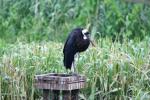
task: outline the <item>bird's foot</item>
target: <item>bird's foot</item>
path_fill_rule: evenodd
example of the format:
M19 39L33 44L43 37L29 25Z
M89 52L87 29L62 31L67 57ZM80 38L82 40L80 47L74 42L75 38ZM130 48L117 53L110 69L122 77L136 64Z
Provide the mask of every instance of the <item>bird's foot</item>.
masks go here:
M70 72L69 74L73 76L78 76L78 73L74 72Z

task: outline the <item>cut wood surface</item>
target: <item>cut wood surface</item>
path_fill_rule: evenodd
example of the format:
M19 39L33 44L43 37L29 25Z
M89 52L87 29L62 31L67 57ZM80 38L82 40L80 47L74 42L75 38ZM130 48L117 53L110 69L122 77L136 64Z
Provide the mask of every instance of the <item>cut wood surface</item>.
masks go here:
M47 74L37 75L35 77L35 87L40 89L44 89L59 90L69 90L80 89L85 87L85 80L86 82L85 76L79 75L64 74L60 74L51 73Z

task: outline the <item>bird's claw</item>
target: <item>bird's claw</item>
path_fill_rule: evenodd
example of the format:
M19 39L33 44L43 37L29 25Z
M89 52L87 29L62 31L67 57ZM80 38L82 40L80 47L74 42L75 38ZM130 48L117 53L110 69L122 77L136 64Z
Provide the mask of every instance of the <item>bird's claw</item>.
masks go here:
M72 72L68 73L71 74L73 76L78 76L78 73Z

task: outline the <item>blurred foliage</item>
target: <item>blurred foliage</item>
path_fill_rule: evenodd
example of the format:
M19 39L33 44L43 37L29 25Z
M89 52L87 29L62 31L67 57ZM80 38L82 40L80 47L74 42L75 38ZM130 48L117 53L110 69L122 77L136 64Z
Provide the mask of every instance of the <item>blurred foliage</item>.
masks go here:
M76 27L84 27L90 23L91 27L92 36L97 38L109 36L107 37L113 37L114 39L118 38L127 37L130 39L142 39L146 36L150 36L150 10L149 5L141 4L137 4L129 2L125 2L124 0L85 0L87 1L79 0L0 0L0 37L10 42L13 42L19 39L20 40L28 41L28 42L36 40L38 41L45 40L52 40L63 41L67 35L70 30Z

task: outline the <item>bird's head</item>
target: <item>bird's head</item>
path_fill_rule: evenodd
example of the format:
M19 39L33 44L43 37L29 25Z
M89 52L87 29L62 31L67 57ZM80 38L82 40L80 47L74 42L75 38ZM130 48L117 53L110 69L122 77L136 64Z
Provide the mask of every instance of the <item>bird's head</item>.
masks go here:
M91 45L95 47L95 43L94 45L93 41L91 41L90 37L90 33L87 29L83 29L82 31L83 37L84 40L89 39L91 44L93 44Z
M83 29L82 31L83 37L84 40L89 39L89 36L90 34L87 29Z

